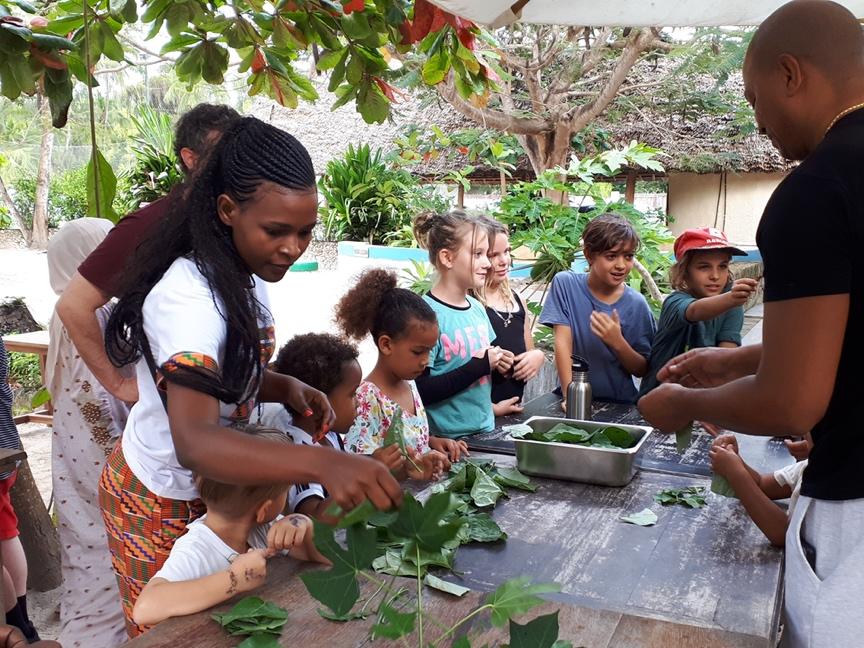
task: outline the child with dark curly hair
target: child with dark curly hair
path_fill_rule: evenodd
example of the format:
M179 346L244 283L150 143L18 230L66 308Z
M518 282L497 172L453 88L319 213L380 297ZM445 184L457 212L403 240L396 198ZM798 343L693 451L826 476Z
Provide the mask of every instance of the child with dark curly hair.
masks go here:
M345 447L340 433L346 433L353 423L356 415L356 393L361 381L362 375L356 346L334 335L323 333L308 333L295 336L282 347L272 368L277 373L294 377L326 394L335 414L335 419L329 430L323 435L319 434L314 422L308 417L303 417L286 406L293 419L293 425L285 427L284 431L291 435L295 443L309 446L320 445L345 451ZM325 513L331 505L326 488L317 483L293 484L289 492L288 503L289 510L318 519L331 519Z
M378 351L378 360L374 368L359 386L357 418L345 438L350 451L364 454L389 453L381 458L390 465L395 446L383 447L386 434L394 424L396 415L401 415L404 439L409 450L415 454L418 470L412 465L407 466L406 475L412 478L434 479L454 461L467 454L467 445L463 441L431 436L425 410L414 380L426 370L432 350L437 343L439 331L435 312L420 296L407 289L397 287L397 278L394 272L382 269L369 269L362 273L354 287L345 294L336 306L336 322L349 337L359 340L371 335Z

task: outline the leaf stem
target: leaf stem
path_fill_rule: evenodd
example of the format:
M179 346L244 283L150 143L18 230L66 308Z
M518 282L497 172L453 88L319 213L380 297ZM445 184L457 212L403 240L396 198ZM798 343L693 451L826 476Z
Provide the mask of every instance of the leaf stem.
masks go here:
M100 194L101 178L97 155L97 145L95 127L95 121L94 102L92 86L92 64L90 46L90 28L92 24L90 20L91 10L89 6L89 0L83 0L84 34L85 61L88 77L87 86L91 148L91 162L93 166L94 190L94 199L97 219L102 217Z
M456 623L440 637L438 639L432 646L438 646L441 641L452 634L461 626L474 617L487 609L494 607L490 604L485 604L472 612Z
M416 545L417 565L417 615L418 637L418 648L424 648L423 635L423 616L422 593L422 582L420 570L421 570L420 563L421 565L419 544Z

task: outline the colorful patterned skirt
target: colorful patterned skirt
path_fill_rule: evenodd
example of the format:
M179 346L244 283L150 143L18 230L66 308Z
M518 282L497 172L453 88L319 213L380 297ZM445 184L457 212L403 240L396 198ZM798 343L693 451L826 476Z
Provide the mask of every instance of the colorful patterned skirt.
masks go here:
M108 458L99 483L99 501L112 559L112 566L117 578L127 630L130 637L136 637L149 628L133 623L132 612L136 600L144 586L163 565L176 539L185 533L187 525L205 513L201 500L183 501L160 497L151 492L136 477L125 461L120 442Z

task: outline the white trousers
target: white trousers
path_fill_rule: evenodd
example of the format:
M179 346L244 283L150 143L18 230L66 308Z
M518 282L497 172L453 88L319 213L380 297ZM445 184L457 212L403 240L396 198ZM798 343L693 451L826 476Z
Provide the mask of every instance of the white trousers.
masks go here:
M785 601L785 628L783 646L787 648L852 648L864 646L864 536L864 499L841 501L816 500L802 495L795 508L786 534ZM815 549L815 569L808 563L802 539Z

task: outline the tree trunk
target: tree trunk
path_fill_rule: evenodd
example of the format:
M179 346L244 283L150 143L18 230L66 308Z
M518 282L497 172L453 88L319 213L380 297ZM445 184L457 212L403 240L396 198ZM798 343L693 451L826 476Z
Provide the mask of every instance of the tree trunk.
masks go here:
M51 173L51 165L53 149L54 131L51 121L48 101L41 95L36 99L42 122L42 133L36 183L35 200L30 248L46 249L48 241L48 202Z
M30 245L32 234L31 230L21 216L12 200L2 177L0 177L0 201L7 209L16 227L20 230L26 245Z
M537 135L519 135L518 138L527 154L533 170L538 177L547 170L557 167L566 167L570 150L571 131L566 124L558 124L553 130ZM546 198L563 205L567 203L568 197L566 192L547 190L543 193Z
M59 587L61 580L61 570L59 537L33 478L28 462L24 459L19 466L16 482L10 493L13 507L19 520L19 531L28 566L28 586L38 591L45 591Z

